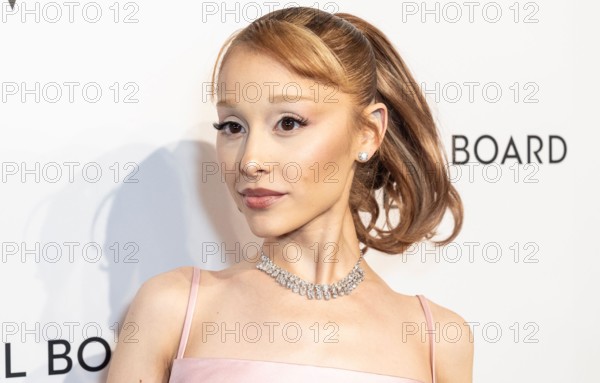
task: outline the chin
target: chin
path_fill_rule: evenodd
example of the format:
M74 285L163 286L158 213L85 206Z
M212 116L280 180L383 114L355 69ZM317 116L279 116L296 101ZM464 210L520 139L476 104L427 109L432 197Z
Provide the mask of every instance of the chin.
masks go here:
M281 227L277 228L270 225L250 225L250 229L255 236L262 238L271 238L278 237L286 233L287 231L281 229Z
M289 225L283 224L276 219L264 217L260 219L255 218L246 216L247 222L251 231L255 236L263 238L273 238L281 236L287 233L292 230L292 229L287 226Z

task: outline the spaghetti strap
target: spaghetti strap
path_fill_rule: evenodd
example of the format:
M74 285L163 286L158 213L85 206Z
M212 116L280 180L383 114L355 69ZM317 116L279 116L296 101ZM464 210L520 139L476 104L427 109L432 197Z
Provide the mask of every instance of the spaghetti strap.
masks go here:
M427 323L427 333L429 338L430 350L430 358L432 379L432 383L436 383L435 372L435 355L434 340L435 330L433 324L432 316L431 311L427 302L427 299L422 295L418 294L417 297L418 297L424 311Z
M198 289L200 276L200 271L197 267L193 267L193 274L191 287L188 301L188 305L186 311L186 315L183 328L178 351L177 355L177 359L183 358L187 343L190 331L194 313Z

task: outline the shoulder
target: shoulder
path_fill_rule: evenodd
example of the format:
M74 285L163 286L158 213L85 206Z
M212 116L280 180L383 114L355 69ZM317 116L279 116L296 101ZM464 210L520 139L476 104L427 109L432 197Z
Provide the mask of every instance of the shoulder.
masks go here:
M187 302L191 286L193 267L181 267L157 275L146 280L138 290L129 308L127 315L127 323L135 323L141 336L147 339L151 339L153 344L161 345L163 350L167 348L171 353L177 345L175 341L182 328L187 306Z
M154 326L164 325L172 326L179 336L186 313L192 285L194 267L188 266L175 268L147 279L139 288L129 308L128 315ZM197 268L200 274L199 285L214 285L219 283L225 271L215 271ZM161 328L163 333L170 328Z
M434 331L435 362L436 376L439 383L460 381L463 382L472 382L472 371L474 348L474 340L471 328L467 322L460 314L425 297L427 303L430 309L432 316Z
M168 308L172 308L182 301L186 300L191 286L193 267L181 267L157 275L146 280L139 288L130 307L130 313L137 315L139 310L146 314L152 313L167 315L173 314Z
M176 355L183 326L191 284L193 267L181 267L170 271L162 273L146 280L138 290L128 309L126 317L121 327L116 348L112 358L107 382L120 381L137 381L141 379L145 381L164 381L168 375L172 362Z
M128 315L150 323L155 326L171 326L168 328L160 328L163 333L171 328L179 338L186 313L192 285L194 267L186 266L173 269L150 278L143 283L138 290L130 306ZM223 285L230 279L231 272L227 269L218 271L198 268L199 276L199 293L204 295L215 291L215 287ZM209 290L203 289L210 286Z
M159 294L162 296L180 293L182 289L190 288L193 270L193 267L189 266L179 267L156 275L146 280L140 287L136 296L137 299L147 298L147 293Z

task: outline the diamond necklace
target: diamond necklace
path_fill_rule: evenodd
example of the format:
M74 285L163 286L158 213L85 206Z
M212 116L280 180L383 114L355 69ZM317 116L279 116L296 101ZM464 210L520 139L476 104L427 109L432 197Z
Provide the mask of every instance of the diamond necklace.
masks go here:
M309 299L323 299L328 300L340 296L347 295L356 288L358 284L364 280L364 271L360 266L361 261L367 248L360 251L360 257L348 275L339 281L332 284L316 284L310 283L291 273L282 269L273 263L269 257L265 255L261 247L261 256L256 268L263 271L272 277L281 285L290 289L295 293L305 296Z

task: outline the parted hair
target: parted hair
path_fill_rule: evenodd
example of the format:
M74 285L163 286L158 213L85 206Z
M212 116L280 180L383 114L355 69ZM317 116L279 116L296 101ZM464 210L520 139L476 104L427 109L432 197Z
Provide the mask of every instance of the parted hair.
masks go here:
M446 171L447 157L435 122L426 100L404 61L387 37L377 28L359 17L346 13L333 14L310 7L293 7L274 11L257 19L244 28L233 33L221 48L213 69L212 78L213 85L218 71L236 46L243 46L268 55L278 61L294 74L332 86L350 96L354 105L354 129L369 127L377 134L378 130L361 111L372 102L383 102L388 110L388 125L380 147L367 162L357 164L350 194L349 202L359 241L371 248L390 254L399 254L423 239L432 239L448 208L453 216L453 230L445 239L433 242L438 245L447 245L459 234L463 220L463 204ZM383 208L385 224L379 227L377 223ZM393 223L390 216L398 208L398 218ZM368 223L364 223L360 215L368 213Z

